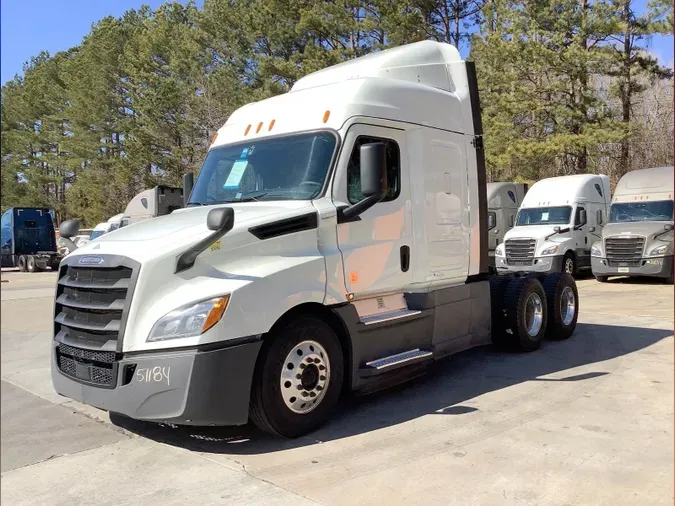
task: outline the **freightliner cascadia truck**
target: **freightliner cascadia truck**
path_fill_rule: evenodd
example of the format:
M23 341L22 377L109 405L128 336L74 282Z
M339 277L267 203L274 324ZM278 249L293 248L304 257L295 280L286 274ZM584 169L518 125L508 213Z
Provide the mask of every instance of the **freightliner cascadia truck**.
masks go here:
M579 306L575 282L568 274L489 276L486 182L479 101L474 67L450 45L426 41L371 54L303 77L289 93L241 107L216 134L194 185L185 177L186 206L171 214L120 228L76 250L61 262L56 294L52 364L53 385L59 394L96 407L136 419L187 425L242 425L251 420L261 429L285 437L298 437L325 423L342 392L368 392L417 376L434 360L490 341L527 351L536 350L545 336L559 340L570 336L575 329Z
M610 209L608 224L602 229L602 240L593 243L591 253L593 275L601 282L606 282L610 276L644 276L662 279L673 284L673 253L674 227L673 214L674 178L673 166L631 171L624 175L617 184Z

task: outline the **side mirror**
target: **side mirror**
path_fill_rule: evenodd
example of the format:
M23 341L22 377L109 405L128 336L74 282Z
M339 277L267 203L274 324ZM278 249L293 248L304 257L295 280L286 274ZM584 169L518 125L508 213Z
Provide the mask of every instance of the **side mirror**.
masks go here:
M190 195L194 185L194 175L191 171L183 175L183 207L187 207L187 204L189 200Z
M488 214L488 231L496 226L495 220L495 216L492 214Z
M221 232L224 234L228 232L233 228L234 222L234 209L227 207L222 208L218 208L210 210L207 216L207 226L209 230Z
M234 225L234 209L227 207L223 207L210 210L207 216L207 228L213 232L205 238L179 255L177 259L177 263L175 273L178 273L190 269L199 255L230 231Z
M596 227L592 226L588 228L588 230L591 234L592 233L596 231Z
M363 145L360 149L360 160L361 192L366 198L342 210L338 223L342 219L349 220L355 218L384 198L388 184L386 170L386 144L377 142Z
M64 238L70 238L74 237L78 235L79 229L79 220L67 220L62 222L59 228L59 235Z

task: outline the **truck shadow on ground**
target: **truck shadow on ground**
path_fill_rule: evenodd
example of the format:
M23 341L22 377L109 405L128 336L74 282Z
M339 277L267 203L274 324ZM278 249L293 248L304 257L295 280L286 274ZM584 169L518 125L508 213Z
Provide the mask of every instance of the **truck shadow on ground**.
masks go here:
M251 424L241 427L179 427L135 421L119 415L111 415L111 421L122 428L147 438L193 451L236 455L261 454L301 447L361 434L406 422L430 414L442 416L462 416L479 408L462 404L481 395L528 381L547 382L580 382L611 374L616 366L602 362L644 349L673 334L671 330L587 324L579 324L575 333L569 340L558 342L546 341L538 352L524 354L501 352L489 346L473 349L440 361L430 368L428 374L397 387L363 397L347 396L326 425L306 437L290 440L275 438L259 431ZM583 373L565 372L570 369L597 363L595 370Z

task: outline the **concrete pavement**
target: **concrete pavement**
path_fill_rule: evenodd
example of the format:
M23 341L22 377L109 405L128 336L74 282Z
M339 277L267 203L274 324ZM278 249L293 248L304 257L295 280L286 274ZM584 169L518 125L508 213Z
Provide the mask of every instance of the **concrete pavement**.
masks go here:
M2 303L2 499L4 504L291 504L537 504L673 504L673 287L652 283L579 281L581 313L576 334L566 342L548 342L533 354L500 353L488 347L469 351L441 362L427 377L370 397L345 400L332 421L311 436L291 441L274 439L249 426L238 428L178 428L135 422L69 401L54 394L49 377L49 348L54 274L2 274Z

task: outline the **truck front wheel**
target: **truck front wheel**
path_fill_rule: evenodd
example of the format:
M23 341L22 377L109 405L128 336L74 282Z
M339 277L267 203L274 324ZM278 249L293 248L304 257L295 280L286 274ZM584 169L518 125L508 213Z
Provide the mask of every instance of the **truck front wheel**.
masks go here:
M533 351L539 348L545 334L547 325L547 313L546 296L540 281L533 277L514 278L509 284L505 294L505 317L506 328L509 332L509 337L513 345L521 351Z
M282 437L293 438L309 433L324 423L329 417L338 400L342 387L344 372L344 359L339 339L329 325L315 317L303 316L270 334L263 345L257 365L251 393L250 417L254 424L262 430Z

